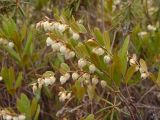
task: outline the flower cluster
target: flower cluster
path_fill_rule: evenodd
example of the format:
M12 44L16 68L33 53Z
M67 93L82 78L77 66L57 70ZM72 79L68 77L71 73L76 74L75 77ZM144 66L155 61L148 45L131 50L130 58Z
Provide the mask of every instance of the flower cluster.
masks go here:
M77 80L79 78L79 74L77 72L73 72L75 73L72 73L72 78L73 80Z
M131 66L135 66L133 65L137 66L135 67L135 71L138 71L139 70L139 66L137 61L137 57L136 54L133 54L130 60L129 59L129 63Z
M150 32L154 32L158 29L154 26L149 24L148 26L147 24L147 30ZM145 31L141 31L143 32L139 32L138 35L139 37L143 38L149 33Z
M154 14L154 13L158 11L158 6L157 8L154 4L154 1L152 0L147 0L148 12L150 16Z
M104 63L108 64L109 63L111 62L111 57L109 55L105 55L104 58Z
M60 33L62 33L66 30L68 29L71 35L72 39L77 40L78 40L80 36L79 35L79 34L73 31L72 28L65 24L64 24L57 22L42 21L41 20L38 24L37 22L36 28L42 28L46 31L56 31Z
M61 32L61 33L64 32L67 27L67 25L59 23L60 22L55 22L43 21L39 21L41 22L37 23L36 28L42 27L42 29L43 27L45 31L51 31L55 30Z
M100 56L104 54L104 50L101 48L95 48L91 51L94 53L99 56Z
M152 31L150 32L154 31L152 32L156 31L157 28L154 26L149 24L147 27L148 31Z
M86 66L88 61L87 62L84 58L80 58L78 61L78 67L81 69Z
M147 79L145 78L149 77L149 73L148 70L144 69L137 60L137 58L136 54L133 54L129 61L130 66L135 66L135 71L138 71L139 70L141 74L141 78L143 79Z
M3 110L0 110L0 117L4 118L2 119L5 120L25 120L26 118L27 117L23 114L21 114L17 115L19 114L14 114L9 111L5 109L1 109Z
M0 81L4 80L3 79L2 75L1 77L0 75Z
M61 91L58 93L59 99L62 103L63 102L68 99L70 99L71 96L71 92L63 91Z
M78 40L80 38L79 34L75 32L70 28L69 29L70 34L72 34L72 37L74 40Z
M97 48L93 48L92 51L94 53L99 56L101 56L105 53L103 49L101 48L95 47ZM111 58L110 55L105 55L103 59L104 59L104 62L108 64L109 63L111 62Z
M68 79L69 81L70 75L69 73L65 73L64 75L60 77L60 83L63 84L67 82Z
M91 73L85 73L79 74L76 72L72 73L72 78L74 81L79 79L79 81L80 79L82 83L87 84L92 83L93 85L97 85L99 82L100 81L100 86L101 84L102 88L106 87L107 83L106 85L106 81L103 80L99 80L97 76L93 74L94 75L89 74L92 73L95 69L96 71L96 67L92 64L89 66L93 69L89 72Z
M56 79L54 75L55 74L49 71L45 72L47 73L43 73L48 75L45 76L45 74L42 78L38 78L37 82L32 84L32 89L33 93L35 93L39 87L40 90L44 84L46 86L53 85L55 83Z
M95 65L93 64L92 63L89 67L89 71L90 73L94 73L96 70L97 69Z
M8 44L8 40L3 38L0 38L0 44L7 45Z
M13 48L14 47L14 43L10 41L6 40L8 39L0 38L0 44L5 45L6 45L10 48Z
M148 78L150 74L148 71L149 70L146 70L141 67L139 70L141 74L141 78L144 79Z
M67 60L73 58L75 56L75 52L70 50L70 49L65 46L62 42L59 42L53 41L49 36L46 40L46 42L47 46L51 46L51 47L54 53L55 52L60 52L63 56L64 54L65 59Z
M145 31L141 31L143 32L139 32L138 35L138 36L142 38L146 36L147 34L147 32Z

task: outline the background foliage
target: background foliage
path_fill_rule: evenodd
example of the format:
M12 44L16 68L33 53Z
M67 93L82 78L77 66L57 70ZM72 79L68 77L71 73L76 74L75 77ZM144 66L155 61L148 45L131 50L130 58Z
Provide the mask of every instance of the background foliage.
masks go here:
M34 119L34 120L43 119L48 120L52 119L73 120L103 120L156 120L160 119L160 93L159 95L160 75L159 69L160 63L160 0L0 0L0 67L1 71L0 75L2 79L0 82L0 118L4 113L10 116L16 116L20 114L25 115L25 119L29 120ZM65 56L58 52L53 52L53 47L47 46L46 44L48 37L54 41L62 44L76 54L72 59L66 59ZM56 81L54 84L36 88L39 85L38 78L47 78L55 76ZM57 23L62 25L66 25L64 31L52 30L45 30L45 22L51 23L50 25ZM69 98L62 102L60 97L64 91L68 94L71 93ZM70 73L69 79L64 85L60 79L67 73ZM86 60L87 64L83 68L79 68L78 60ZM72 76L75 71L80 75L75 82ZM90 65L94 65L97 69L92 73L90 70ZM98 51L98 48L101 48L99 53L92 51ZM99 55L101 51L105 52L101 55ZM109 57L106 62L105 56ZM85 77L89 74L90 78ZM139 70L136 73L137 66Z

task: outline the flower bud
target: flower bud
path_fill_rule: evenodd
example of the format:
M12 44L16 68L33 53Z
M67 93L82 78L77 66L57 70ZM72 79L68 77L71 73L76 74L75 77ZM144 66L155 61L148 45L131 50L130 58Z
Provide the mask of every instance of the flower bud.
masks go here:
M131 66L136 64L136 60L134 59L130 59L129 62Z
M79 76L80 75L76 72L72 73L72 78L73 80L77 80Z
M60 48L60 52L64 55L66 52L67 48L65 46L61 46Z
M14 43L13 42L9 42L8 45L9 48L13 48L14 47Z
M0 81L4 80L3 79L2 75L1 77L0 75Z
M65 25L61 24L58 26L59 33L60 31L61 33L65 31Z
M92 39L88 39L88 42L96 42Z
M54 42L53 41L50 37L47 37L46 42L47 46L51 46Z
M78 64L79 68L84 68L82 67L86 66L87 63L85 59L82 58L78 60Z
M106 81L102 80L101 81L100 83L102 88L105 88L107 85Z
M149 75L150 74L145 73L141 73L141 77L142 79L146 79Z
M65 76L61 76L60 79L60 83L62 84L66 83L67 80Z
M137 65L136 64L135 71L136 73L139 69L139 66Z
M69 52L69 56L68 54L69 58L73 58L75 56L75 52L73 51Z
M50 83L52 83L50 78L48 77L44 79L44 84L47 86L52 84Z
M74 32L72 37L74 40L78 40L79 38L79 34L75 33Z
M145 72L147 72L141 67L140 66L139 70L141 74Z
M65 73L64 78L65 76L67 81L70 77L70 74L69 73Z
M56 79L54 76L51 76L50 79L50 83L51 85L55 83Z
M11 119L15 120L19 120L18 117L15 116Z
M35 85L33 85L32 88L33 93L35 94L37 90L37 86Z
M10 115L6 115L6 119L4 120L12 120L12 116Z
M94 53L100 56L104 54L104 50L101 48L95 48L91 51Z
M71 95L71 93L68 93L66 97L68 99L70 99Z
M52 47L51 45L53 52L58 51L59 51L60 45L60 43L54 43L53 45L52 43Z
M64 102L66 99L66 94L67 93L63 92L60 94L59 100L62 102Z
M137 55L135 54L133 54L131 60L130 58L129 62L131 66L136 64L137 60Z
M107 64L111 62L111 59L109 55L105 55L103 59L105 64L106 62Z
M56 22L52 25L54 26L54 30L59 30L59 27L60 23Z
M139 36L142 38L147 35L147 32L139 32L138 35Z
M94 64L91 64L89 67L89 69L90 73L94 73L96 70L96 68Z
M95 77L93 77L92 80L92 84L96 85L98 83L98 79Z
M153 25L148 25L147 28L149 31L154 31L152 32L156 31L156 27L152 26Z
M51 24L47 21L43 23L44 30L47 31L49 30L50 25Z
M25 120L26 118L26 116L24 115L19 115L18 118L20 120Z
M83 78L89 80L90 78L90 74L86 73L82 75Z
M114 3L115 5L119 5L121 1L122 0L115 0Z

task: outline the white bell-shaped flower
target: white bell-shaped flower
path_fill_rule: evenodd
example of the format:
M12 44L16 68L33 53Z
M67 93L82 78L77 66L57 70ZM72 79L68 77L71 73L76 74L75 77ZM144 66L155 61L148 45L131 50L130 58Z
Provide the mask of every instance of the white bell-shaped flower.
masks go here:
M78 33L73 33L72 37L74 40L78 40L80 36L79 35Z
M76 72L72 73L72 78L73 80L77 80L79 76L80 75Z
M111 62L111 57L109 55L105 55L103 59L105 61L103 62L107 64Z
M96 70L96 68L94 64L91 64L89 67L89 71L90 73L94 73Z
M78 64L79 68L83 68L85 65L86 67L87 61L84 59L82 58L78 60Z

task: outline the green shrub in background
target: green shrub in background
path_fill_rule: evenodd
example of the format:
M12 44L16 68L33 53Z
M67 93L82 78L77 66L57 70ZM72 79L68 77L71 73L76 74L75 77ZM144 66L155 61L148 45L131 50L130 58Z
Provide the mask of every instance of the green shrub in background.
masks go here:
M0 117L7 120L14 119L24 120L51 119L63 119L97 120L101 119L120 120L126 119L130 120L143 119L147 119L148 113L144 110L148 109L148 103L143 101L150 91L157 89L158 91L160 73L158 73L159 65L159 48L160 44L159 40L160 36L159 23L159 1L135 0L130 1L118 0L104 0L98 1L84 0L52 1L48 0L26 1L11 1L3 0L0 10L1 11L0 44L0 60L1 66L0 89ZM143 83L147 81L149 88L145 87ZM141 97L137 95L142 94L144 95ZM152 104L154 108L156 106ZM156 118L158 119L158 113Z

